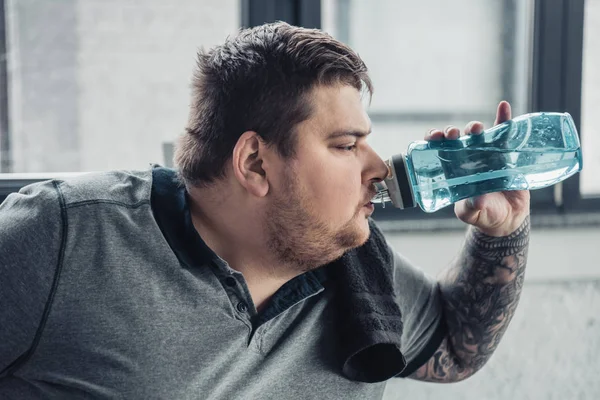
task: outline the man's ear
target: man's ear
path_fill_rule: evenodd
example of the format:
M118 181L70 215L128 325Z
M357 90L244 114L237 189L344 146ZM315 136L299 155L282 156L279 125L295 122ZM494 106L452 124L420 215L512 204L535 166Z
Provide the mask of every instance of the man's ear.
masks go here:
M258 197L263 197L268 193L269 185L263 165L266 148L265 143L255 131L246 131L239 138L233 150L232 161L233 174L241 185L249 192Z

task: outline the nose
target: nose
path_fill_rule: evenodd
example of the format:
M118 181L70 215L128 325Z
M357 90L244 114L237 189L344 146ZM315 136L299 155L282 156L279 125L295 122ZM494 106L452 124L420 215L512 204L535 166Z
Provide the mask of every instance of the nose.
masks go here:
M369 146L367 162L363 176L363 181L370 183L374 183L383 181L388 175L389 171L388 166L380 156Z

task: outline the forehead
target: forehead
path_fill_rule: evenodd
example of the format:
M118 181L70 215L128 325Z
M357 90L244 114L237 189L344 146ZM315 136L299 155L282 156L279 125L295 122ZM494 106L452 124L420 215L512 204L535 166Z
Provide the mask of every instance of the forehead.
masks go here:
M371 124L365 109L363 105L360 92L354 87L347 85L336 85L334 86L318 86L313 89L309 97L311 104L312 112L311 116L308 120L304 121L306 126L311 132L325 138L331 132L343 130L369 132Z

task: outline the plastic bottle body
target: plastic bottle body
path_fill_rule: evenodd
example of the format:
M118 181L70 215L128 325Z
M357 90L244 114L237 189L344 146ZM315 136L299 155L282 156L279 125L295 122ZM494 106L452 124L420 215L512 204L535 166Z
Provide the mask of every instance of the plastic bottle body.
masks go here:
M404 168L396 168L404 171L396 171L397 175L406 174L414 202L427 212L433 212L463 199L492 192L514 190L534 190L553 185L573 175L582 169L582 157L580 144L576 129L571 116L566 113L536 113L523 115L489 129L478 135L466 135L457 140L421 141L411 143L404 158ZM397 185L398 175L393 183L386 179L387 187ZM390 198L394 199L394 193L390 193Z

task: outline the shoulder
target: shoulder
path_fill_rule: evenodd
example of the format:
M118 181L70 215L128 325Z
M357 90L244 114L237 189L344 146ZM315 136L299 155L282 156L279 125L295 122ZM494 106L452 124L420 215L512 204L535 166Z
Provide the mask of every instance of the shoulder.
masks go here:
M59 225L64 216L63 214L67 208L90 204L111 203L132 207L150 203L152 184L152 171L116 171L85 173L29 184L17 192L9 194L0 206L0 231L14 232L16 228L20 231L47 229Z
M138 171L120 170L101 172L87 173L68 178L55 181L55 185L60 193L59 194L64 200L64 205L67 207L83 204L89 204L107 202L119 203L128 206L134 206L150 202L152 183L152 171L150 170Z

